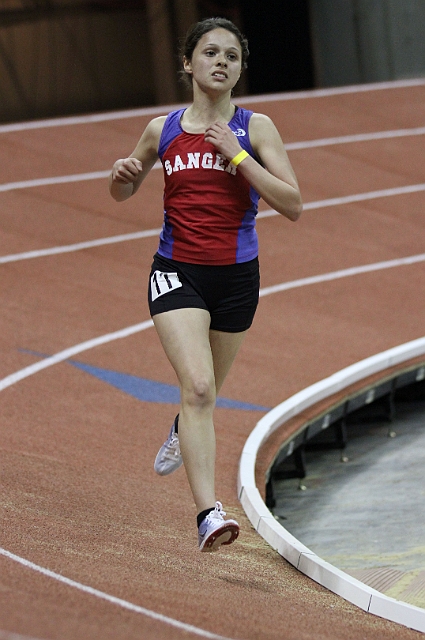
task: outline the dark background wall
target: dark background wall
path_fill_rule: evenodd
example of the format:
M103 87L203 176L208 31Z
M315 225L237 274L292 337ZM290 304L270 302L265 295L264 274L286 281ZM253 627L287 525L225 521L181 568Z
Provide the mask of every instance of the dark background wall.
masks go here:
M65 115L187 101L190 97L178 80L178 46L190 25L198 19L216 15L227 17L234 21L248 37L251 51L248 69L238 86L239 94L258 94L413 77L425 75L425 0L285 0L0 0L0 123Z
M241 16L244 29L249 41L251 56L249 61L248 84L250 93L263 93L311 88L314 84L314 67L311 44L309 8L308 0L249 0L241 3Z

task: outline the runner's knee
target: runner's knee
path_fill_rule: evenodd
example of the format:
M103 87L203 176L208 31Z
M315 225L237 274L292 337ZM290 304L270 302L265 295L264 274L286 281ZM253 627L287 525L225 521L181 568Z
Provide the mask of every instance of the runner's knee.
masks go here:
M190 384L184 386L181 391L182 397L182 403L198 409L208 408L214 406L216 397L214 380L204 377L200 377L198 376L190 382Z

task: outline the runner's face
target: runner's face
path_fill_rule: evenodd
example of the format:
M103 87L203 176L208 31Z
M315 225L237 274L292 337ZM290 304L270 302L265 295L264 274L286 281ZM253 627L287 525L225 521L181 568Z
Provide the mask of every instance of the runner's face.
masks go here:
M184 59L184 67L186 72L192 75L193 81L206 90L210 89L217 90L231 90L237 82L241 73L242 57L241 47L238 38L231 32L221 27L204 34L195 47L191 60Z

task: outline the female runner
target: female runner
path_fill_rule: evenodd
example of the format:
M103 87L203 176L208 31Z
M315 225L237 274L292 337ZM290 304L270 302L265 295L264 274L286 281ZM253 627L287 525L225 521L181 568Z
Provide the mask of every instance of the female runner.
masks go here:
M302 204L298 183L277 130L269 117L235 106L230 97L249 56L247 41L233 23L223 18L210 18L197 23L188 33L183 49L183 72L193 87L193 100L189 107L150 120L131 156L115 161L109 180L110 193L116 201L123 201L135 194L159 157L164 168L164 221L157 252L154 256L149 284L150 311L163 348L177 375L181 394L180 410L166 441L159 451L154 466L159 475L168 475L183 463L197 510L198 542L200 551L213 551L237 538L240 525L234 520L224 520L225 513L215 494L215 438L213 415L216 398L255 314L259 291L258 245L255 226L258 201L261 196L270 207L294 222L301 214Z

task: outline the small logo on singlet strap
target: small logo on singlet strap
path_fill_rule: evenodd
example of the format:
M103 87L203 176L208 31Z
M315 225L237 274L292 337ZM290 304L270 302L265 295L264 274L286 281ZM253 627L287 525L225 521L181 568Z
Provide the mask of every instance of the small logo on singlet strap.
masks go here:
M238 128L235 132L234 130L234 135L238 137L242 137L246 135L246 131L244 129L240 128Z
M150 282L152 302L159 297L173 290L182 286L177 273L171 272L173 273L161 272L157 270L152 274Z

